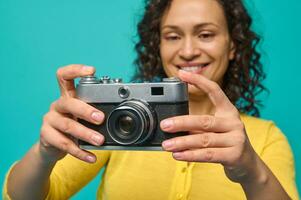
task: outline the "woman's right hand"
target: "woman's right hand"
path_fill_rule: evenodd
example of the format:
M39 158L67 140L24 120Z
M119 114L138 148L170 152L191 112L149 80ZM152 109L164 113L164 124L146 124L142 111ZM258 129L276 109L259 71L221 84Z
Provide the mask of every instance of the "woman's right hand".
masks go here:
M68 153L81 160L92 163L96 161L96 156L92 153L79 148L77 144L77 139L85 141L93 145L102 145L104 141L104 137L98 132L88 128L79 123L76 119L79 118L95 124L101 124L105 118L104 113L76 98L74 79L80 77L95 74L95 68L88 66L74 64L57 69L57 77L61 93L61 97L51 104L49 112L44 115L40 136L39 149L43 161L52 163L61 159Z

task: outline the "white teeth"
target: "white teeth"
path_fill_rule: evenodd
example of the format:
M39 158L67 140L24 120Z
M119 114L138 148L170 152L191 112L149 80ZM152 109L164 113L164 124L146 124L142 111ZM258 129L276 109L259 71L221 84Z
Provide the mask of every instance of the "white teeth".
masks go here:
M187 67L183 67L181 68L185 71L189 71L192 72L198 70L200 68L207 66L207 64L202 64L204 65L193 66Z
M193 66L195 67L183 67L182 69L185 71L195 71L199 69L201 67L197 67Z

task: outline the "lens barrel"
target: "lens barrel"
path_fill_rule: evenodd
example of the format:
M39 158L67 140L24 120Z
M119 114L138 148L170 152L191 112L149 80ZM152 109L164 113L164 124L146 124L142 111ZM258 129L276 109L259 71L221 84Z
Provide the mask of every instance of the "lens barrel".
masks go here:
M151 106L146 102L138 100L129 100L122 103L113 110L109 115L107 122L107 130L111 138L117 143L123 145L141 144L147 140L151 137L154 131L157 122L155 113Z

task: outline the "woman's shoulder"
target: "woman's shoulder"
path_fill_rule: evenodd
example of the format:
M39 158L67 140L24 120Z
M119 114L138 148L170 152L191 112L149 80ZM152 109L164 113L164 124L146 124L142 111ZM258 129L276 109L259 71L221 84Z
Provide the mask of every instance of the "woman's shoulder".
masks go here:
M245 128L248 133L249 134L253 135L256 137L267 137L271 134L271 130L272 132L277 129L278 129L274 121L252 116L245 114L240 114L241 119L244 124ZM279 131L281 132L280 129Z
M275 125L273 121L252 116L242 113L240 115L241 119L246 127L249 128L260 128L262 131L262 128L268 127L272 125Z
M270 148L277 147L277 145L270 145L278 142L287 143L287 139L285 135L283 133L272 120L269 120L243 114L241 114L241 120L243 121L245 128L246 131L250 141L256 152L260 154L264 149L268 147Z

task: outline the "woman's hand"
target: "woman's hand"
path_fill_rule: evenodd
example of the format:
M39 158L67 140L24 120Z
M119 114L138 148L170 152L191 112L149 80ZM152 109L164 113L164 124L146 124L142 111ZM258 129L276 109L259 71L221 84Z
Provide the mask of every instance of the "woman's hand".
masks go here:
M77 143L77 139L80 139L94 145L102 145L104 141L104 137L99 133L82 125L75 120L79 118L95 124L101 124L104 119L104 114L100 111L84 102L75 98L76 96L74 82L75 78L94 74L95 70L93 67L73 64L57 70L57 77L61 93L61 97L50 106L49 112L44 115L43 122L41 129L39 148L42 158L46 162L55 162L63 157L68 153L81 160L92 163L96 161L95 155L78 147Z
M188 131L190 135L170 139L163 142L163 148L167 151L173 152L173 156L176 160L192 162L202 162L221 163L224 167L226 174L231 181L240 182L255 176L254 168L258 157L251 145L246 134L243 122L240 119L239 111L236 108L227 97L217 83L214 82L207 79L203 76L179 70L179 78L184 81L197 87L207 93L210 99L215 107L215 111L214 115L189 115L173 117L162 121L161 126L162 130L169 132Z

